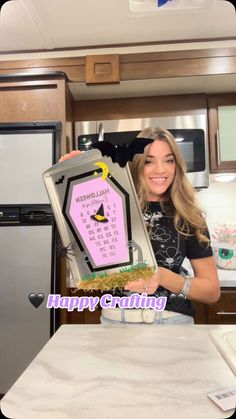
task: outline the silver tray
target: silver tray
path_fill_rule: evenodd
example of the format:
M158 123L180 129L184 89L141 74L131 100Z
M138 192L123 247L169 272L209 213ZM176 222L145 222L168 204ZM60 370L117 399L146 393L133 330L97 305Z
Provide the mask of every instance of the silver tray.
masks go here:
M62 244L68 260L75 286L80 289L81 282L115 273L122 275L134 269L149 267L153 271L157 271L157 265L136 193L128 166L121 168L117 163L113 163L110 157L103 157L100 151L95 149L83 153L53 166L44 173L43 177L59 232Z

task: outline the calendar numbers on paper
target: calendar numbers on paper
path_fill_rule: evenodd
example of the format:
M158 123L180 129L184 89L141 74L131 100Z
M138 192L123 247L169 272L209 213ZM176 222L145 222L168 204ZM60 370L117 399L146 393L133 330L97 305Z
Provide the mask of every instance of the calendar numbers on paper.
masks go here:
M90 242L94 242L97 250L104 261L104 265L106 263L106 259L115 255L118 249L116 245L118 242L119 232L119 228L117 220L118 216L115 202L111 204L100 206L95 214L93 209L85 210L80 212L80 217L83 224L85 225L88 236ZM100 214L98 213L100 208Z
M69 215L74 231L81 243L83 248L88 256L93 269L110 267L119 265L130 264L130 255L128 247L127 215L129 211L127 195L119 183L114 179L115 185L114 189L113 180L109 179L109 182L101 178L92 178L82 182L74 183L70 197Z

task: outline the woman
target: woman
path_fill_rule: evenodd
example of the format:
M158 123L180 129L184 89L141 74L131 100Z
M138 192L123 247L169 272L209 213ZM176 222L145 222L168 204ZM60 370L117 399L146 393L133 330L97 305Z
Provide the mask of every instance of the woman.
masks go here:
M105 324L116 323L168 323L173 324L194 323L194 310L190 300L194 300L209 304L217 301L220 296L220 286L215 262L210 244L209 232L203 215L195 199L195 191L187 178L185 162L173 136L169 131L161 128L145 128L137 137L142 138L148 138L154 141L146 147L143 154L136 154L130 164L130 168L137 194L147 227L150 233L151 242L158 266L158 271L148 280L139 280L127 283L122 294L118 293L119 296L135 293L145 293L149 295L167 297L167 304L164 311L160 312L150 309L124 309L118 308L102 310L101 323ZM181 266L186 256L189 260L194 273L193 277L185 276L185 271ZM69 155L65 155L63 159L71 157L77 152L73 152Z
M159 269L148 282L141 279L137 281L127 283L125 289L131 292L146 293L150 295L164 295L168 297L167 303L164 313L155 313L154 323L170 323L174 324L187 323L194 323L193 319L194 313L190 300L194 300L209 304L217 301L220 296L220 286L205 219L196 202L194 189L191 185L186 174L186 167L183 157L175 140L169 131L159 128L146 128L137 137L149 138L155 141L146 147L143 154L136 154L130 164L130 169L142 211L150 233L150 238ZM125 310L120 314L121 309L112 309L114 314L110 311L102 310L101 323L125 321ZM194 273L194 277L187 277L181 267L183 261L185 257L189 259ZM137 323L141 320L137 310ZM135 323L135 313L131 321Z

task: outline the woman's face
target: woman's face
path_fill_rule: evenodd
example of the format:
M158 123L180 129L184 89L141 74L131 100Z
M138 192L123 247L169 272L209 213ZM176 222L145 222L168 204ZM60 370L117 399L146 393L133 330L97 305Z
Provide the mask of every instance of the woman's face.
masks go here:
M146 159L143 171L143 175L144 181L148 191L147 197L148 201L160 201L163 196L173 181L175 176L176 166L175 159L172 151L168 143L164 141L160 140L155 140L151 145Z

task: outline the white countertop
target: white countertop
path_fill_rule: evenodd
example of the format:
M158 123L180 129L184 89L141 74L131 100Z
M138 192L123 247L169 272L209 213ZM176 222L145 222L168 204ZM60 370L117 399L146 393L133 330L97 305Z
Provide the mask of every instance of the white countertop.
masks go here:
M97 325L62 325L0 402L2 411L7 417L17 419L65 419L69 418L84 419L131 419L152 418L185 419L189 418L194 419L205 418L210 419L225 418L231 416L234 410L223 412L207 397L208 393L236 386L236 378L209 336L209 331L219 327L224 331L229 326L201 325L169 326L147 325L115 325L111 326ZM236 326L230 326L235 331Z
M236 271L234 270L229 270L219 269L218 267L218 275L220 282L221 287L236 287Z

